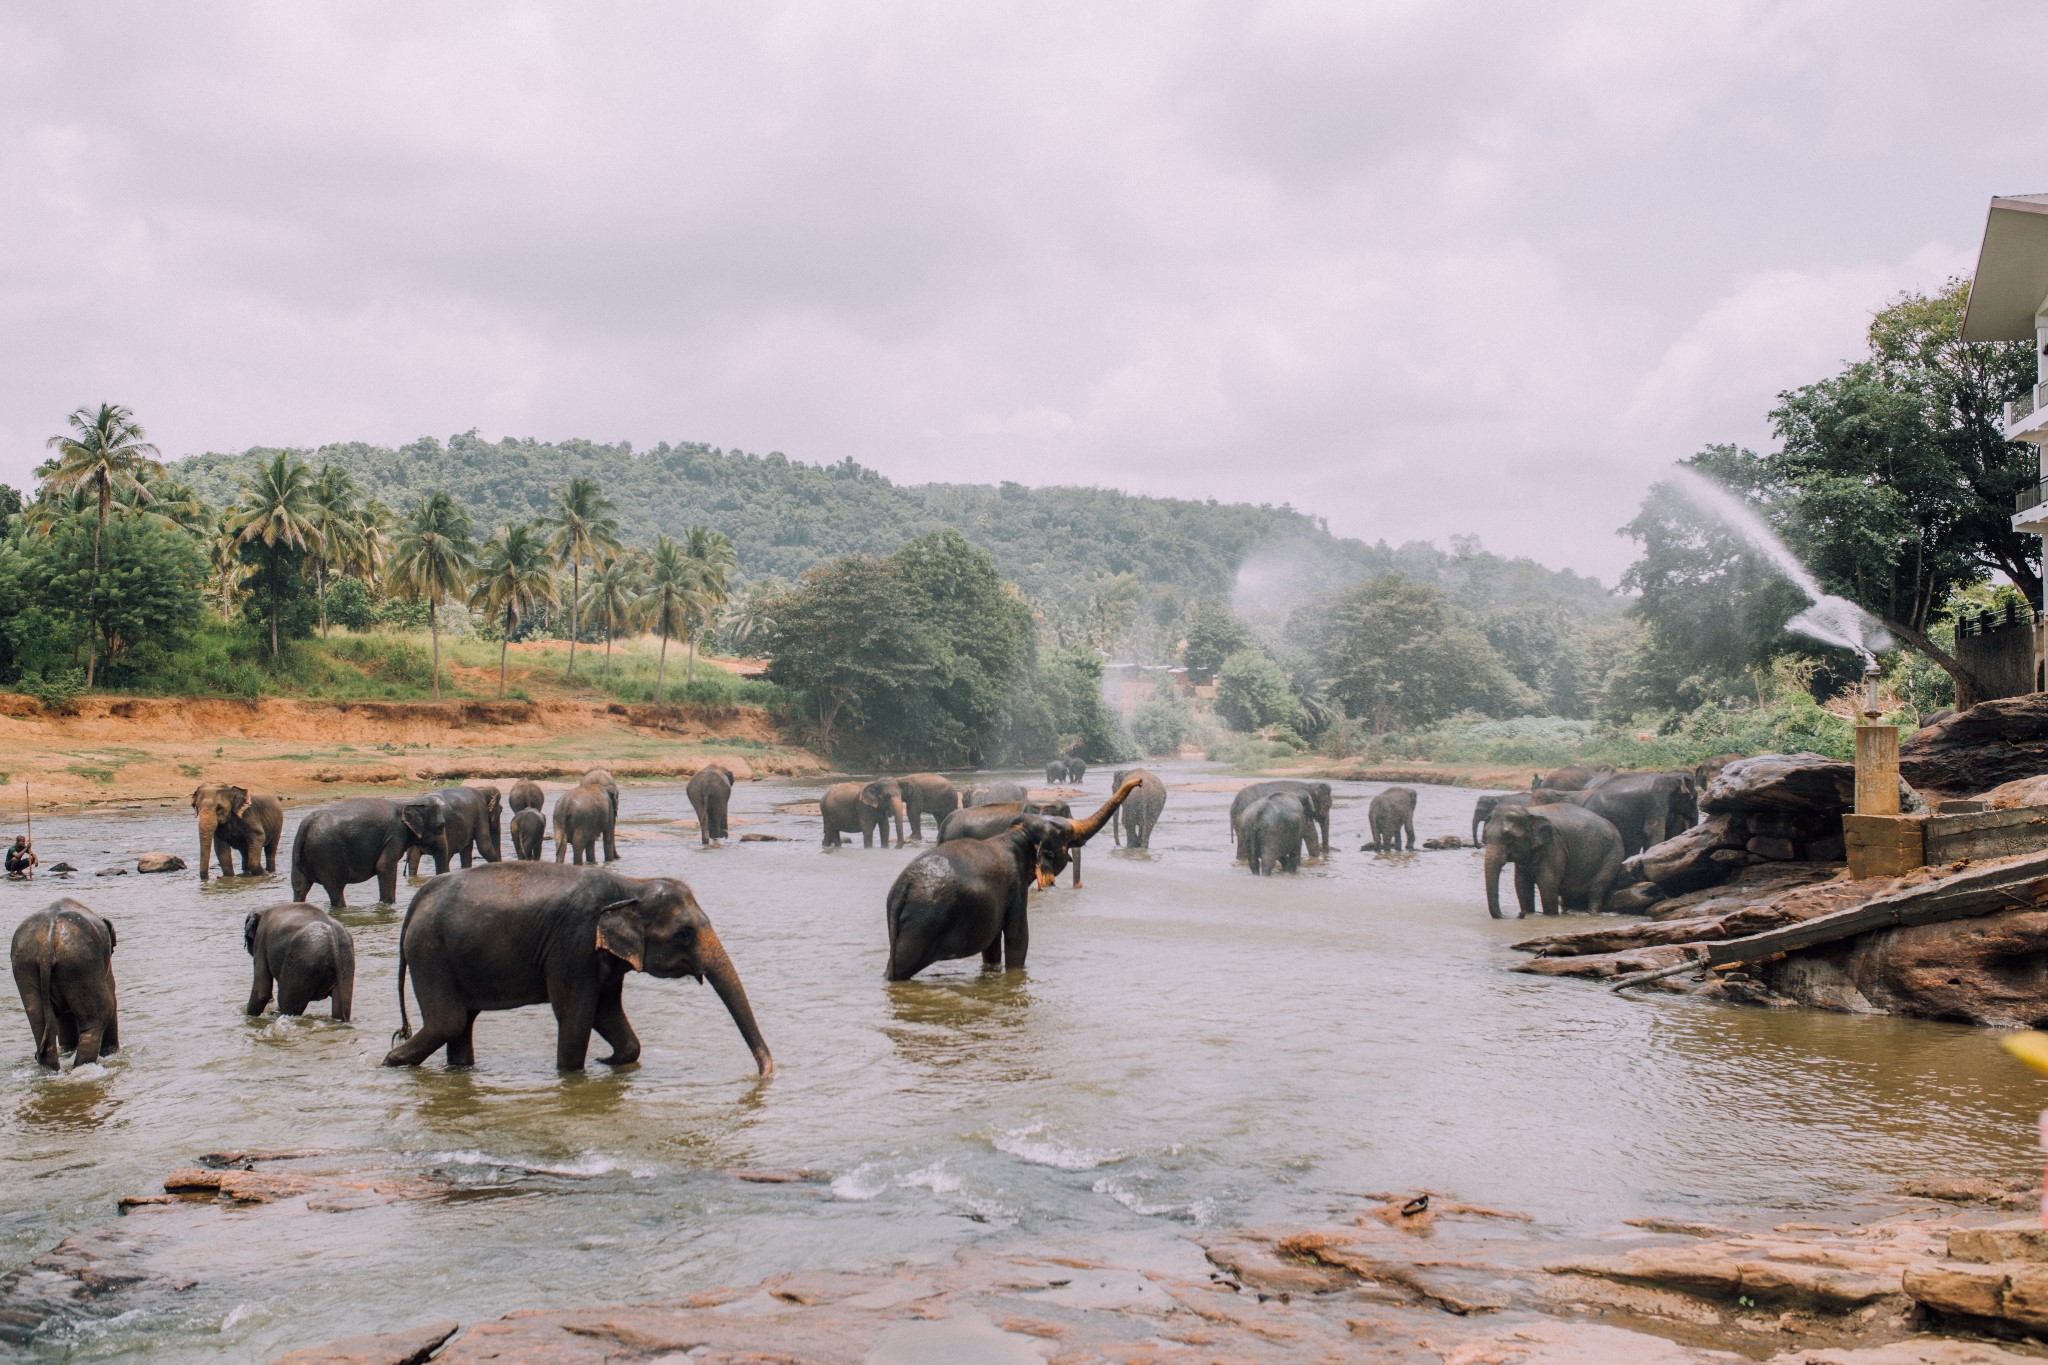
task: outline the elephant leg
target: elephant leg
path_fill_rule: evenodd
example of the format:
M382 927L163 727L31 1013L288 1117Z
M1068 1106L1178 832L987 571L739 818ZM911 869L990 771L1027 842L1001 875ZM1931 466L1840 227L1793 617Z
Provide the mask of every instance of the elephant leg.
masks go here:
M1548 916L1564 914L1562 894L1562 869L1554 867L1546 867L1541 872L1537 880L1542 902L1543 913Z
M73 1063L74 1067L96 1063L104 1049L104 1025L101 1021L95 1020L78 1030L76 1038Z
M378 881L379 903L390 905L396 905L398 864L395 860L378 870Z
M470 1068L475 1066L474 1027L478 1012L469 1010L459 1032L447 1043L447 1060L450 1067Z
M273 994L273 979L265 959L260 954L255 961L251 990L245 1009L246 1014L253 1017L261 1015L269 1004Z
M422 850L417 847L408 849L404 857L407 878L417 877L420 863L422 859Z
M984 969L999 969L1002 963L1003 935L999 930L991 939L983 951L982 958Z
M264 845L264 865L266 872L273 874L276 872L276 855L280 835L271 835L266 837Z
M599 1059L602 1065L619 1067L635 1064L640 1056L641 1045L623 1009L622 999L623 975L601 995L593 1021L594 1030L612 1047L611 1055Z
M1536 891L1534 874L1517 861L1515 876L1515 888L1521 916L1528 917L1536 914Z
M321 883L330 901L330 908L346 908L345 892L346 882L337 879ZM302 901L307 898L302 894L297 899ZM384 883L380 877L380 890Z
M300 904L306 901L314 882L310 875L304 873L295 865L292 872L292 900Z
M453 860L452 856L444 847L431 850L435 868L435 876L444 875L450 870Z
M1007 970L1018 970L1024 968L1028 947L1028 921L1025 896L1020 888L1013 900L1003 926L1002 937L1004 965Z
M421 1008L421 1024L417 1032L393 1046L381 1064L387 1066L418 1066L444 1045L450 1048L450 1065L456 1065L456 1043L467 1047L474 1014L448 996L449 983L443 974L437 972L421 973L415 962L413 988Z
M303 1015L312 998L304 981L299 979L280 979L278 983L278 1012L281 1017Z
M1080 848L1074 848L1072 852L1072 878L1071 885L1073 889L1082 889L1082 854Z
M557 1069L564 1071L584 1070L590 1035L595 1023L596 1003L588 990L571 993L552 1001L558 1027L557 1050Z
M463 868L468 870L472 865L473 845L465 845L460 852L460 860Z
M615 823L607 822L603 831L604 862L618 861L619 855L616 847L615 836Z
M110 1008L102 1029L99 1048L101 1053L110 1053L119 1049L118 1008Z
M74 1052L79 1041L80 1028L77 1016L68 1010L60 1009L56 1011L56 1024L55 1033L58 1052Z
M352 1001L354 977L353 967L345 967L338 975L331 992L330 1003L330 1016L335 1020L345 1022L352 1020Z
M874 831L873 826L864 822L862 829L862 847L867 848L872 848ZM886 847L886 832L884 836Z

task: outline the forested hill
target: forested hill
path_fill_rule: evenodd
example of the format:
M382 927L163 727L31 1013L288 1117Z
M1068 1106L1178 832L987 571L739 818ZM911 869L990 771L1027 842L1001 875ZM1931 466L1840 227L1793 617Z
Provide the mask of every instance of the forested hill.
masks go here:
M443 444L429 437L397 449L354 443L325 446L307 456L313 466L330 461L352 472L367 494L399 507L429 489L444 488L470 511L480 531L543 514L553 490L579 474L595 477L615 504L627 542L641 546L697 523L714 526L734 541L745 577L793 576L817 561L849 553L887 553L926 531L952 526L993 554L1002 572L1036 600L1053 600L1112 575L1132 574L1149 596L1194 598L1229 594L1248 555L1289 578L1323 587L1396 569L1439 584L1474 607L1557 604L1585 614L1603 613L1614 599L1596 580L1482 552L1453 554L1418 541L1398 548L1331 536L1319 520L1289 508L1147 497L1094 488L939 484L901 487L850 460L823 466L687 443L635 453L629 445L503 439L495 444L464 434ZM200 454L178 462L177 472L215 506L230 502L261 451Z

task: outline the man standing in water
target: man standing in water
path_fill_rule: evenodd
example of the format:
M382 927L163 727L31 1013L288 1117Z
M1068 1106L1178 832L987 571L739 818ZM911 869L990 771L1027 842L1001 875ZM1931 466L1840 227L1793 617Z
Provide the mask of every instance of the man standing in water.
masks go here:
M26 835L18 835L12 847L8 849L5 858L5 870L9 879L27 879L33 876L33 869L39 861Z

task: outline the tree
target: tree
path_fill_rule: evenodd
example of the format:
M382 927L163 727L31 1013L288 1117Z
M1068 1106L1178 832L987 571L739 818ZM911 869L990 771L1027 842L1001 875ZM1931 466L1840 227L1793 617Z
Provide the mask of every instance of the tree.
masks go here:
M1162 679L1156 688L1153 696L1138 704L1129 723L1133 738L1147 756L1176 756L1193 729L1193 711L1171 680Z
M1031 610L1015 587L1001 578L991 556L951 529L917 537L890 555L886 563L898 573L906 595L906 608L928 637L930 651L922 685L867 709L873 739L892 757L979 766L1000 733L1011 693L1032 668L1036 649Z
M661 535L647 561L645 587L636 604L636 613L643 626L655 630L661 638L654 703L661 704L664 686L666 645L671 636L688 631L696 614L701 613L703 588L700 567L676 541Z
M352 476L342 467L329 463L323 465L312 495L319 535L313 549L320 630L324 639L329 633L327 596L329 570L337 570L364 557L363 529L356 501L360 490Z
M777 596L789 590L789 584L773 576L746 583L735 598L731 598L722 617L721 631L725 648L736 653L745 652L763 633L770 622L769 605Z
M1275 724L1298 734L1303 717L1286 672L1258 648L1246 648L1231 655L1217 672L1216 712L1233 729L1250 733Z
M1470 708L1496 714L1521 712L1535 703L1534 695L1507 670L1470 614L1451 603L1440 589L1396 573L1373 579L1298 610L1289 631L1306 645L1321 675L1329 680L1329 694L1351 716L1369 719L1376 733L1428 725Z
M568 677L573 680L576 651L580 634L581 568L586 561L594 563L603 555L615 553L620 547L614 503L604 497L597 479L580 476L554 492L554 509L542 523L553 530L547 548L571 571L571 617Z
M928 629L913 615L900 572L887 562L851 555L808 569L788 592L771 603L761 647L770 661L769 679L804 693L817 718L819 745L830 753L836 727L843 717L857 725L889 698L921 686L933 669Z
M72 434L51 436L45 444L59 453L41 472L45 482L60 491L90 490L97 507L94 537L94 600L105 600L104 585L99 582L99 561L111 504L117 490L130 491L140 499L149 497L142 476L160 469L154 458L159 453L128 408L103 402L96 413L82 406L68 416ZM95 637L99 626L96 619L88 630L86 684L92 686L95 669Z
M462 597L476 566L470 518L443 490L437 490L418 500L408 511L393 548L390 572L402 595L428 604L432 650L434 699L440 700L439 649L439 607L446 599Z
M470 605L493 617L502 615L500 680L499 697L505 696L509 642L522 617L557 602L558 596L549 560L549 547L542 542L542 527L517 525L500 529L485 545Z
M320 510L315 498L315 481L306 466L289 452L280 450L268 463L259 465L229 523L239 543L256 549L264 560L268 584L270 648L273 661L280 654L279 619L282 580L286 558L305 553L318 544Z
M592 583L582 602L582 610L605 631L605 671L609 675L613 639L617 632L630 627L640 589L638 566L633 556L620 552L603 555L595 562Z
M1197 604L1189 614L1185 630L1184 664L1197 681L1213 678L1226 659L1247 647L1251 641L1227 604L1217 601L1206 601Z
M721 533L703 525L694 525L689 528L684 545L685 552L696 573L698 591L690 617L691 627L688 632L689 650L686 679L694 681L694 659L697 633L710 622L712 615L728 601L728 579L739 567L738 557L729 539Z

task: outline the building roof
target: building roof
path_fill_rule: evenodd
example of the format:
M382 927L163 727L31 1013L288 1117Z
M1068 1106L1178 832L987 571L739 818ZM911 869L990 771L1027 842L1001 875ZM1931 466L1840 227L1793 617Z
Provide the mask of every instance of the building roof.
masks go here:
M2048 299L2048 193L1992 198L1962 331L1964 341L2034 340L2036 316Z

